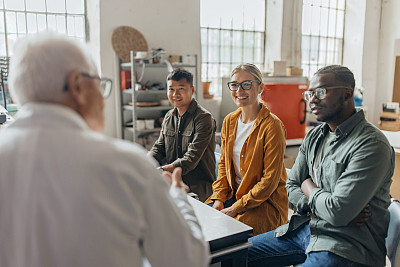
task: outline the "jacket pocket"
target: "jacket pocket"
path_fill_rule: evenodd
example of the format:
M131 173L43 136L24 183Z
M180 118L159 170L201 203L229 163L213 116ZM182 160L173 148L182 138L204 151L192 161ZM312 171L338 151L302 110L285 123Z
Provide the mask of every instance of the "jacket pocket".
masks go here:
M185 130L182 134L182 150L183 154L187 152L189 144L193 141L193 130L191 129L187 129L189 130Z

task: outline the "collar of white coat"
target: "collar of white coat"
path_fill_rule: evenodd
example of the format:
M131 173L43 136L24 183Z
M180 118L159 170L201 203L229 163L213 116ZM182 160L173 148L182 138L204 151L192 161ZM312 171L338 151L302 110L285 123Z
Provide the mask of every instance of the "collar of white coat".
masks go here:
M71 126L71 124L79 128L84 129L88 128L87 124L83 119L77 112L70 108L61 104L32 102L24 104L19 110L16 115L16 121L21 120L31 119L37 123L38 122L42 121L45 123L50 123L61 126Z

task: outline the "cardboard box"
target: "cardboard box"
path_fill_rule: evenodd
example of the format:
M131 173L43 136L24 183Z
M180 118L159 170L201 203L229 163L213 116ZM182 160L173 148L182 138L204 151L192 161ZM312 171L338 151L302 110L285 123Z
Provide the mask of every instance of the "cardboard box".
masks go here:
M286 76L286 61L274 61L274 71L273 75L276 76Z
M302 76L303 72L304 71L300 68L295 67L291 66L286 69L286 75L289 76Z
M400 131L400 113L390 112L381 112L380 115L379 129L383 130L392 131Z

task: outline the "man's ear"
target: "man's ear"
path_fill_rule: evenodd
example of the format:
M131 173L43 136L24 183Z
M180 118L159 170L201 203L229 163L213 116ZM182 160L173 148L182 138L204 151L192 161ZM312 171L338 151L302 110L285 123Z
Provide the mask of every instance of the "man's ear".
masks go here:
M70 97L76 104L81 105L83 104L85 99L82 91L80 87L80 72L76 70L73 70L67 75L66 82L67 91L66 92Z
M193 85L191 89L192 93L193 95L195 91L195 87Z
M347 100L353 98L354 89L350 88L348 88L347 90L346 88L345 95L345 100Z

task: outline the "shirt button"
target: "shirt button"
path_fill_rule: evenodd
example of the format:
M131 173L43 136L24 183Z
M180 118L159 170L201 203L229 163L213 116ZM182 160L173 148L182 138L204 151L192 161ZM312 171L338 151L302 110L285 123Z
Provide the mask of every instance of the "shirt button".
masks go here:
M181 131L178 131L178 133L181 133Z
M244 156L245 155L240 156L243 158Z
M243 170L241 167L240 170Z

